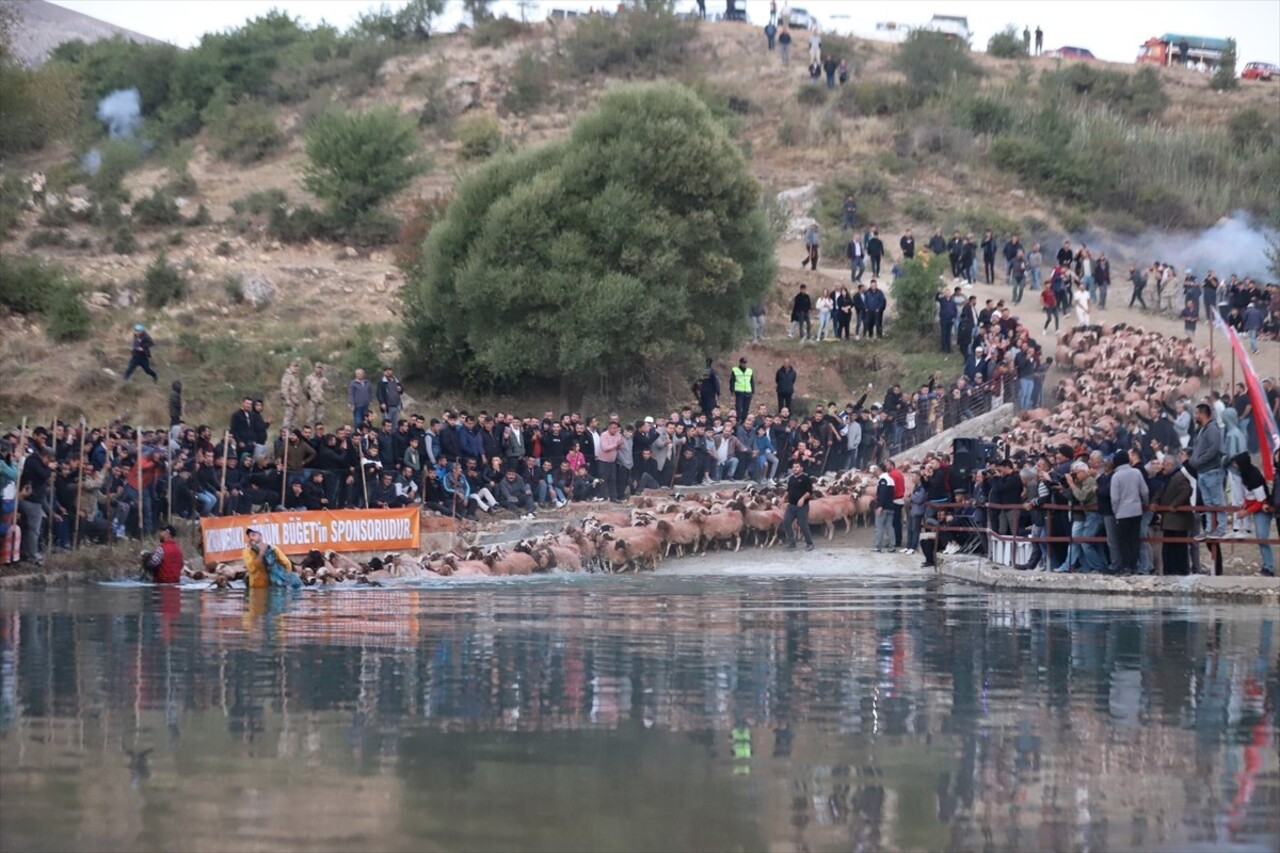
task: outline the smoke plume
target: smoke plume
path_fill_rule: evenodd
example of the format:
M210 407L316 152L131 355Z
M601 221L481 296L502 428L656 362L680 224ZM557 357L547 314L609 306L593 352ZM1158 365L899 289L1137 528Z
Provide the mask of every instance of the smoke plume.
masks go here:
M110 139L130 139L141 122L140 93L136 88L112 91L99 102L97 112L98 119L108 125Z
M1237 211L1202 232L1174 232L1150 230L1139 236L1128 238L1117 235L1088 235L1084 239L1096 257L1100 249L1113 260L1113 277L1122 264L1132 264L1142 269L1154 260L1172 264L1181 272L1189 267L1199 279L1212 269L1220 279L1226 279L1232 272L1242 278L1249 276L1264 282L1270 280L1266 253L1269 238L1274 239L1276 235L1244 211ZM1053 247L1048 245L1046 254L1052 254Z

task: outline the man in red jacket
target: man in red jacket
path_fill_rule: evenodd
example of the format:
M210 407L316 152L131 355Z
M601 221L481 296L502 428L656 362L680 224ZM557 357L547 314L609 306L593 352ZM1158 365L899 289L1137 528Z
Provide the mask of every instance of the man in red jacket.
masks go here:
M166 525L159 532L159 544L154 551L143 556L143 569L145 578L158 584L180 584L184 561L183 553L176 539L176 529L171 525Z
M893 483L893 502L891 506L892 518L892 526L895 540L894 549L907 551L903 547L903 532L902 517L906 493L906 484L905 477L892 460L887 460L886 465L887 472Z

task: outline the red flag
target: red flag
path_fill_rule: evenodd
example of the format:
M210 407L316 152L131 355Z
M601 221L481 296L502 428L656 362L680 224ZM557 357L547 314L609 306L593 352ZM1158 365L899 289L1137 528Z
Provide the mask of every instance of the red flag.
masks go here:
M1253 424L1257 432L1261 456L1261 468L1267 481L1272 481L1275 476L1275 468L1273 458L1276 447L1280 445L1280 430L1272 413L1264 390L1245 347L1233 328L1227 325L1222 319L1219 313L1214 311L1215 322L1227 337L1231 344L1237 360L1241 367L1252 409Z

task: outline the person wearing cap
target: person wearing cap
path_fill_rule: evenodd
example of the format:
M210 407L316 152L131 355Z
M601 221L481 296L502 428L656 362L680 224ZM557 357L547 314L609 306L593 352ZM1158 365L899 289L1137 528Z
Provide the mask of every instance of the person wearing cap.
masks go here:
M743 421L750 410L751 400L754 390L753 370L747 366L747 357L741 357L737 366L732 369L732 387L735 397L735 410L739 421Z
M295 588L302 586L301 579L294 573L291 561L278 546L267 544L264 540L260 531L254 528L246 528L246 545L242 557L247 573L247 587L251 589L272 587Z
M158 383L158 375L150 365L151 353L154 343L142 324L136 324L134 328L131 346L131 357L123 377L127 382L135 370L140 369Z
M142 567L145 580L160 584L180 584L184 561L183 551L176 541L177 532L175 526L167 525L159 530L159 543L153 551L142 555Z

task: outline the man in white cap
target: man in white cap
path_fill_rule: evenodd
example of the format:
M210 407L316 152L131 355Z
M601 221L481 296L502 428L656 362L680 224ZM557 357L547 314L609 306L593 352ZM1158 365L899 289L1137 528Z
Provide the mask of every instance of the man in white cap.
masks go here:
M154 343L142 324L136 324L134 330L131 347L131 355L129 363L124 374L124 380L129 380L134 370L140 369L151 377L158 384L158 375L150 365L151 351Z

